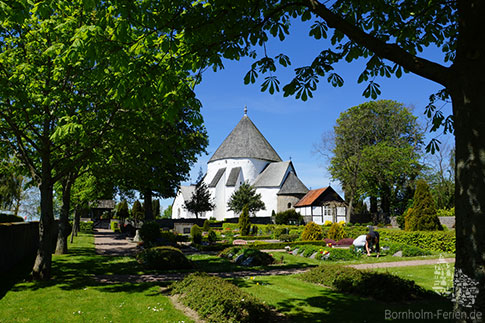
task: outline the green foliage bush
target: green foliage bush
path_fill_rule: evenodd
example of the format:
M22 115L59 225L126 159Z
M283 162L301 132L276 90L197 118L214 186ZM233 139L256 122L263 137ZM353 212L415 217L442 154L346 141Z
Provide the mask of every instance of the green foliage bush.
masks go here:
M399 251L402 251L402 256L405 257L409 257L422 256L431 255L432 253L431 251L422 249L417 247L403 244L399 243L387 242L388 241L381 243L381 247L387 247L390 249L384 253L391 255L392 255Z
M203 224L203 227L202 228L204 232L209 232L211 228L210 226L210 222L209 220L205 220Z
M283 224L287 225L292 224L300 224L302 221L302 216L294 209L290 209L283 212L280 212L275 215L275 223L278 224Z
M174 233L175 232L168 231L160 231L160 236L161 244L164 245L175 245L177 244L178 236L180 236Z
M13 215L15 214L4 214L0 213L0 223L11 223L20 222L24 222L23 218L19 216Z
M301 240L306 241L310 241L321 240L323 237L323 232L321 226L318 225L312 221L305 226L305 227L303 232L301 236Z
M456 243L455 231L418 231L410 232L398 230L379 230L381 241L388 241L418 247L425 250L432 251L455 253L456 249L455 245Z
M330 227L327 236L327 238L332 239L336 241L340 240L346 237L345 229L343 225L338 223L333 223Z
M93 221L89 221L85 222L80 222L80 232L85 233L92 233L94 229L94 225Z
M453 207L449 209L443 208L445 209L438 209L437 211L437 215L438 217L451 216L455 216L455 208Z
M158 239L161 238L160 228L157 222L151 221L153 222L148 222L144 223L140 229L140 236L142 240L145 244L146 243L150 245L155 245Z
M368 271L361 271L353 268L336 265L323 265L312 269L300 275L299 278L306 281L331 287L341 292L347 293L351 293L366 297L371 297L377 300L399 302L425 298L430 296L432 292L427 291L410 280L403 279L397 276L386 273L380 273Z
M191 228L190 233L192 241L195 244L200 244L202 240L202 230L198 225L194 224Z
M121 230L118 222L114 221L111 221L110 224L110 229L114 232L121 232Z
M216 233L212 230L209 230L207 240L208 238L208 240L211 244L216 242L217 241L217 237Z
M189 269L194 268L192 264L179 249L173 247L163 246L159 246L147 249L146 249L139 253L136 257L137 261L145 267L149 269L163 270L180 269Z
M298 234L283 234L279 236L279 240L287 242L291 242L296 241L300 238L300 235Z
M252 242L249 246L252 248L256 248L261 250L266 249L270 250L275 249L282 249L288 246L291 247L295 245L301 245L310 244L322 246L326 246L326 242L324 241L304 241L286 242L274 243L270 243L259 241L254 241L256 242Z
M199 273L189 274L184 280L172 284L172 293L181 295L180 300L183 304L197 311L200 316L208 322L220 323L233 322L272 322L270 308L253 296L243 291L229 282L221 278Z
M274 263L274 258L270 255L255 248L247 247L230 247L223 250L219 255L219 257L226 258L236 262L237 264L253 266L265 266ZM249 263L245 263L246 260Z
M416 189L414 196L414 202L412 207L405 217L405 231L432 231L441 229L441 225L437 215L436 206L428 184L423 180L417 180Z

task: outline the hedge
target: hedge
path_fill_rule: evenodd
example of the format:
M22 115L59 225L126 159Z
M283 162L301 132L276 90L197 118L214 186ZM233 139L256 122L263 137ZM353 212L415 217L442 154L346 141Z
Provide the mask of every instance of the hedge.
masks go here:
M0 213L0 223L11 223L24 222L24 220L22 217L12 214L6 214Z
M326 242L324 241L303 241L287 242L271 243L267 243L256 241L247 245L251 246L249 247L260 249L260 250L265 249L283 249L287 246L304 245L308 244L322 246L326 246Z
M298 254L303 253L302 257L309 257L315 253L317 253L314 259L321 260L336 261L343 260L341 261L360 259L363 254L355 252L353 249L347 248L337 248L325 247L312 244L313 245L303 245L299 244L292 247L292 250L298 249Z
M398 230L379 230L381 239L382 242L388 241L417 247L425 250L443 252L455 253L456 249L456 239L454 231L415 231L411 232Z
M366 297L371 297L383 301L394 301L399 302L436 296L433 291L427 291L423 288L417 285L414 281L401 278L397 276L386 273L380 273L369 271L361 271L354 268L337 265L323 265L314 268L298 276L302 280L330 287L342 292L355 294Z
M80 222L80 232L87 233L92 233L93 231L93 221L88 221L86 222Z
M180 302L198 312L199 316L209 322L221 323L232 322L268 322L272 321L269 307L253 296L243 291L234 285L221 278L212 276L202 273L194 273L189 275L183 280L172 285L172 295L180 294Z

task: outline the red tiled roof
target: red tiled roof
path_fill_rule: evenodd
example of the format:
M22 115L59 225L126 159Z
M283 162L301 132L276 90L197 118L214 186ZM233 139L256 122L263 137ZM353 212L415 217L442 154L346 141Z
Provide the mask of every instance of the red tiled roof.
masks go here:
M328 187L324 187L326 188L322 188L308 191L308 193L299 201L294 205L295 207L308 206L312 205L315 200L323 194Z

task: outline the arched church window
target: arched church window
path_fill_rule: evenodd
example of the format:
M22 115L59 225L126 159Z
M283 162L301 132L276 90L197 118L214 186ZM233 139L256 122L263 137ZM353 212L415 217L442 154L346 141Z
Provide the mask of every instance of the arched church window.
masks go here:
M178 208L178 218L180 218L181 214L181 210L182 209Z
M288 202L287 207L289 210L292 206L292 204L290 203L289 204Z

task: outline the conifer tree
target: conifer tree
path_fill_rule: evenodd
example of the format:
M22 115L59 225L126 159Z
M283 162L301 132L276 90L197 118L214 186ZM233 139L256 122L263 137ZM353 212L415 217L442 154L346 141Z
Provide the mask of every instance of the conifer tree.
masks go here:
M414 201L412 209L406 214L405 221L405 230L409 231L426 230L439 230L441 227L437 213L436 206L428 184L423 180L417 180L416 189L414 196Z
M198 219L200 213L210 211L215 207L211 200L211 196L207 186L203 179L202 171L200 170L196 186L194 191L192 194L191 198L184 203L185 208L190 212L195 214L196 218Z
M257 193L255 188L249 184L250 183L245 182L232 194L228 203L228 209L233 211L237 214L242 212L244 206L247 206L250 214L254 215L257 211L266 209L264 202L260 199L262 198L261 194Z
M248 236L249 234L251 223L250 225L249 213L249 209L248 205L244 205L242 211L241 215L239 217L239 222L238 222L240 233L243 236Z

